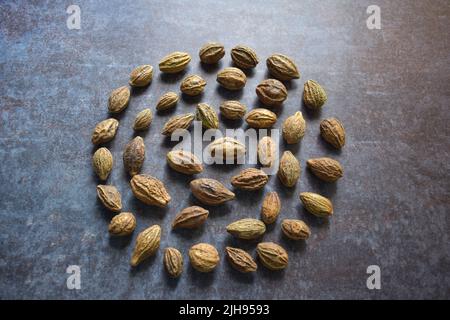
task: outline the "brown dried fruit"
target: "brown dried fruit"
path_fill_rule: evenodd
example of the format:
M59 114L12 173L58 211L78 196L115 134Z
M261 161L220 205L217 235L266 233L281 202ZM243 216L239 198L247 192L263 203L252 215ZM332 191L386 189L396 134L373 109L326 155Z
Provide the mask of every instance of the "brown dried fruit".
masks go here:
M131 177L139 173L143 164L145 157L145 147L143 139L139 136L137 136L126 145L123 155L123 161L125 169Z
M278 245L272 242L264 242L257 245L257 252L260 259L263 265L267 268L274 271L283 269L287 267L288 263L288 254L285 249Z
M305 104L305 105L311 109L316 110L321 108L327 100L327 96L325 91L322 86L320 86L317 82L312 80L308 80L304 85L303 100Z
M200 61L206 64L214 64L224 57L225 53L225 50L223 45L219 43L215 42L211 42L206 44L200 49L199 54Z
M176 278L180 276L183 270L183 258L180 252L180 251L175 248L170 247L165 249L163 261L166 270L171 277Z
M164 184L159 180L151 176L147 175L134 175L130 182L132 191L136 198L148 205L154 205L160 207L166 207L169 202L170 202L171 198L165 188Z
M174 52L164 57L159 63L159 68L161 72L166 73L176 73L181 71L184 70L191 60L191 58L189 54L184 52Z
M113 157L111 153L107 148L103 147L97 150L94 154L92 160L93 167L95 172L100 179L103 180L107 180L108 177L112 169L113 165Z
M271 137L269 136L265 136L260 139L260 140L258 144L258 159L262 166L267 167L272 167L276 160L278 152L277 152L275 143Z
M240 69L232 67L228 67L218 72L217 77L217 82L222 86L227 89L232 90L239 90L246 86L245 85L247 80L246 76Z
M190 175L199 173L203 171L203 167L198 158L193 154L187 151L181 150L172 150L167 155L167 161L169 166L174 170L181 173Z
M153 117L152 111L151 110L147 108L139 112L136 117L134 122L133 129L136 130L145 130L149 128L151 124Z
M324 157L322 158L310 159L307 161L307 165L311 172L320 179L327 182L334 182L343 176L343 171L342 167L339 162L330 158Z
M241 119L245 114L247 110L246 106L238 101L234 101L230 100L231 101L224 101L220 106L220 111L223 117L230 120L234 120Z
M184 209L179 213L177 215L172 223L172 229L181 228L186 228L190 229L197 228L204 224L208 217L209 211L201 207L197 206L192 206Z
M113 217L109 225L108 229L110 234L116 236L123 236L130 235L134 230L136 226L136 220L133 214L129 212L123 212Z
M205 178L197 179L190 182L190 187L193 195L199 200L203 203L207 205L218 205L231 200L235 198L235 194L229 190L222 184L217 180Z
M148 85L151 83L153 76L153 67L150 65L142 65L137 67L131 72L130 77L129 83L131 86L138 87L143 87Z
M137 237L135 247L132 255L131 262L131 266L135 267L144 260L151 256L155 254L159 247L160 246L161 230L160 226L154 225L142 231Z
M305 133L306 127L306 123L303 117L301 112L296 112L295 114L287 118L283 124L282 133L284 138L288 144L294 144L299 142L303 137Z
M283 83L277 80L273 79L266 79L256 86L256 93L260 101L264 104L268 106L274 106L276 107L281 105L287 98L288 93L286 88Z
M226 251L228 259L232 267L236 270L240 272L245 273L253 272L257 270L257 264L249 254L245 251L241 249L237 248L230 247L226 247Z
M289 151L285 151L283 154L279 165L278 176L283 185L290 187L294 187L297 182L300 176L300 163L293 154Z
M156 108L157 111L162 111L170 109L174 107L177 103L179 99L178 95L174 92L168 92L166 93L160 97L157 103Z
M200 272L209 272L213 270L218 264L220 260L219 255L215 247L209 244L205 243L200 243L191 247L189 251L189 256L191 264L193 268Z
M241 157L245 155L246 151L245 147L242 143L235 139L230 137L220 138L215 140L207 146L207 148L212 157L224 160L228 158L232 159L236 159Z
M219 120L216 112L212 107L205 103L200 103L197 107L196 116L196 120L201 121L202 123L203 128L208 129L218 129L219 127Z
M290 219L286 219L282 221L281 228L285 236L293 240L304 240L308 239L311 233L311 232L308 226L303 221L299 220Z
M247 123L250 127L259 129L262 128L269 128L273 126L277 120L277 118L276 114L269 110L262 108L256 108L251 111L246 115L245 119Z
M281 210L281 202L277 192L269 192L265 197L263 201L261 211L261 215L263 222L267 224L271 224L275 222Z
M119 121L113 118L109 118L98 123L94 129L92 137L92 143L95 145L106 143L110 141L114 138L117 131L117 129L119 125Z
M183 93L190 96L194 96L198 95L202 93L206 85L206 81L201 77L197 75L191 75L187 77L181 82L180 89Z
M270 73L277 79L284 81L300 78L300 74L296 65L291 58L281 54L275 54L267 58L266 63Z
M333 208L332 204L330 200L318 194L314 193L306 192L300 193L300 198L306 210L312 214L318 217L330 217L333 213Z
M254 50L246 46L238 45L231 50L231 57L235 65L241 68L247 69L251 68L255 68L256 66L259 62L258 58Z
M122 208L121 195L120 193L115 186L109 185L98 185L97 188L97 195L100 200L107 209L114 212L120 212Z
M255 219L249 218L245 218L247 219L242 219L234 222L230 224L226 227L227 232L238 238L247 240L251 240L259 238L264 234L266 230L266 226L262 221Z
M193 113L188 113L186 114L178 115L171 118L166 122L163 128L161 133L164 135L171 135L175 130L180 129L188 129L190 126L195 117Z
M342 124L338 119L334 118L324 119L320 124L320 130L322 138L333 146L338 149L342 148L345 144L345 130Z
M109 112L114 113L119 113L125 109L128 105L130 97L130 91L128 87L126 86L122 86L112 91L109 98L109 107L108 105Z
M269 179L267 174L263 171L259 169L253 168L248 168L243 170L237 175L232 177L231 184L235 187L245 190L257 190L263 188L267 183Z

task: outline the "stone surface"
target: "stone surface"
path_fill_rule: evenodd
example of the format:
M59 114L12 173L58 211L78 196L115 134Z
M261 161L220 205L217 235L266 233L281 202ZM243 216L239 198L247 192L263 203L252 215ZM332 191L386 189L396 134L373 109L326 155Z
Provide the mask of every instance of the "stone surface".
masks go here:
M382 30L368 30L366 9L373 1L227 1L76 1L81 9L81 30L68 30L66 7L47 1L22 1L1 1L0 15L0 298L104 299L164 299L187 298L245 299L360 298L365 299L450 298L450 214L449 110L450 100L450 5L447 0L376 1L381 8ZM303 77L287 84L288 97L280 111L277 126L299 109L307 122L307 132L300 145L282 145L282 150L291 150L300 160L303 169L308 158L327 156L335 158L344 166L345 176L335 184L324 184L304 169L296 188L285 189L273 175L263 191L254 193L236 191L236 200L210 210L210 220L199 230L171 231L170 224L177 211L198 203L190 194L188 177L169 169L164 158L174 143L159 134L169 116L193 111L200 100L218 108L223 99L239 99L251 109L259 106L254 89L268 74L264 63L247 72L248 82L243 91L229 92L215 82L217 71L231 64L229 50L239 43L254 48L261 60L278 51L295 59ZM130 71L140 64L152 64L156 73L149 88L133 89L128 109L117 117L121 123L115 140L108 145L116 160L109 182L115 184L123 195L124 210L135 213L138 225L132 237L109 238L108 225L112 216L96 198L95 186L99 183L90 165L94 149L90 141L94 124L108 117L107 102L111 90L127 83ZM154 110L158 98L167 91L178 91L180 81L188 74L200 74L208 83L202 97L182 97L174 111L156 116L148 132L143 133L148 152L142 171L163 180L174 199L166 209L148 207L133 198L121 160L124 145L133 138L133 121L138 111L148 107ZM228 223L246 217L257 218L265 191L278 190L283 206L278 222L269 228L263 240L280 243L289 253L289 266L282 272L272 273L261 266L254 275L240 275L225 260L225 246L244 248L255 257L255 244L234 239L224 231ZM216 245L222 258L218 267L211 274L200 274L187 265L180 279L169 279L162 265L164 247L178 247L186 261L189 247L200 241ZM155 223L163 228L159 253L131 271L129 262L137 233ZM332 199L336 214L327 222L308 216L297 197L301 191L318 192ZM319 122L326 117L339 117L347 131L347 144L340 153L327 145L319 137ZM320 114L312 113L300 104L304 81L314 78L326 88L329 98ZM194 57L186 71L176 75L162 75L157 69L158 60L176 50L189 52ZM281 219L304 219L313 232L306 244L283 239L280 228ZM198 49L209 40L224 43L227 53L217 66L201 66L198 57ZM202 176L227 181L244 167L206 166ZM81 290L66 289L66 268L70 265L81 266ZM367 266L380 265L382 290L367 290ZM220 120L220 128L232 127L234 122Z

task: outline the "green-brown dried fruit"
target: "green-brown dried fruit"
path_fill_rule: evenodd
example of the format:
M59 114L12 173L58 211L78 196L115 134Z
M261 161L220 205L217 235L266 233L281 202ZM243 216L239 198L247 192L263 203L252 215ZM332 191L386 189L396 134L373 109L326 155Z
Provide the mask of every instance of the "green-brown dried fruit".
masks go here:
M189 175L195 174L199 173L203 171L203 167L199 159L195 155L190 152L182 150L172 150L167 155L167 161L169 166L174 170L181 173Z
M207 146L207 149L213 158L220 158L222 161L228 158L233 159L237 159L245 155L246 151L245 145L233 138L229 137L224 137L215 140Z
M333 213L333 207L331 201L325 197L315 193L304 192L300 194L300 198L306 210L312 214L318 217L322 217L322 218L331 216Z
M175 130L180 129L188 129L190 126L195 117L196 116L192 113L188 113L186 114L178 115L171 118L166 122L163 128L161 134L170 136Z
M206 64L214 64L224 57L225 53L225 50L223 45L219 43L215 42L211 42L206 44L200 49L199 54L200 61Z
M174 107L177 103L179 99L178 95L174 92L168 92L166 93L160 97L157 103L156 108L157 111L162 111L170 109Z
M264 187L267 183L269 179L267 174L263 171L259 169L255 168L248 168L243 170L237 175L232 177L231 183L234 187L245 190L258 190Z
M135 267L144 260L151 256L155 254L159 247L160 246L161 230L160 226L156 225L153 225L140 233L137 238L134 250L132 255L131 262L131 266Z
M189 76L188 76L181 82L180 89L183 93L190 96L194 96L198 95L202 93L206 85L206 81L201 77L197 75L191 75Z
M324 119L320 124L320 130L322 138L333 146L337 149L341 149L345 144L345 130L342 124L338 119L334 118Z
M330 158L324 157L322 158L309 159L307 162L308 167L315 176L324 181L329 182L334 182L343 176L343 171L342 167L339 162Z
M293 240L304 240L308 239L311 233L311 232L308 226L301 220L290 219L286 219L282 221L281 228L284 235L289 238Z
M230 120L235 120L243 118L243 117L247 111L247 110L246 106L238 101L235 101L232 100L228 101L224 101L220 106L220 111L223 117Z
M112 169L113 165L113 157L111 153L107 148L103 147L97 150L94 154L92 160L93 167L95 172L100 179L103 180L107 180L108 177Z
M196 116L196 120L201 121L202 123L203 128L208 129L218 129L219 127L219 120L216 112L212 107L205 103L200 103L197 107Z
M300 74L296 65L291 58L285 55L279 54L275 54L266 59L266 63L270 73L277 79L284 81L300 78Z
M232 67L228 67L220 71L217 75L217 81L220 85L229 90L239 90L246 86L245 85L247 80L246 76L240 69Z
M112 91L109 98L109 104L108 106L109 112L114 113L119 113L125 109L128 105L130 97L130 91L128 87L126 86L122 86Z
M256 66L259 62L258 58L254 50L246 46L240 45L238 45L231 50L231 57L235 65L241 68L247 69L251 68L255 68Z
M166 270L171 277L176 278L180 276L183 270L183 258L180 252L180 251L175 248L170 247L165 249L163 261Z
M269 110L262 108L257 108L252 110L246 115L245 119L247 123L250 127L258 129L265 128L270 128L274 125L277 120L277 118L276 114Z
M114 138L117 131L117 129L119 125L119 121L113 118L109 118L98 123L94 129L92 136L92 143L95 145L106 143L110 141Z
M213 270L218 264L220 260L219 255L215 247L209 244L205 243L200 243L191 247L189 251L189 256L191 264L193 268L200 272L209 272Z
M247 240L251 240L259 238L264 234L266 230L266 226L262 221L255 219L247 218L236 221L232 223L227 226L227 232L238 238Z
M153 117L151 110L147 108L139 112L136 117L134 122L133 129L138 131L139 130L145 130L149 128L151 124Z
M197 228L204 224L208 217L209 211L201 207L197 206L192 206L182 210L180 213L178 213L172 223L172 229L182 228L186 228L190 229Z
M153 76L153 67L150 65L142 65L137 67L131 72L130 77L129 84L134 87L143 87L148 85L151 83Z
M303 117L301 112L296 112L295 114L287 118L283 124L282 131L283 137L288 144L294 144L299 142L303 137L305 133L306 127L306 123Z
M257 264L249 254L245 251L241 249L237 248L230 247L226 247L226 251L228 259L232 267L236 270L240 272L245 273L253 272L257 270Z
M275 143L271 137L269 136L265 136L260 139L257 150L258 155L258 159L262 166L267 167L272 167L275 163L277 156L278 152L277 152Z
M161 72L166 73L176 73L181 71L184 70L191 60L191 58L189 54L184 52L174 52L164 57L159 63L159 68Z
M300 170L301 170L299 161L296 158L290 151L285 151L282 156L279 165L278 176L283 185L287 187L294 187L297 182L300 176Z
M190 181L190 186L192 193L195 197L203 203L207 205L218 205L231 200L235 198L235 194L226 188L223 184L216 180L212 179L205 178L201 178Z
M260 101L267 106L272 106L277 107L281 105L287 98L288 93L286 88L283 83L275 79L266 79L256 86L256 93Z
M283 269L287 267L288 263L288 255L285 249L278 245L272 242L265 242L257 244L257 252L261 262L267 268L274 271Z
M270 192L265 196L262 204L261 213L261 217L264 223L269 224L271 224L275 222L281 210L281 202L277 192Z
M123 161L125 169L131 177L139 173L143 164L145 157L145 145L143 140L140 136L136 136L135 138L126 145L123 155Z
M108 229L110 234L116 236L123 236L130 235L134 230L136 226L136 220L133 214L129 212L123 212L113 217L109 225Z
M97 188L97 195L100 200L105 207L106 208L111 211L116 212L120 212L122 208L121 195L120 193L115 186L109 185L98 185Z
M134 175L130 182L132 191L136 198L148 205L152 205L160 207L166 207L169 202L170 202L171 198L166 189L163 183L159 180L151 176L147 175Z
M306 106L311 109L316 110L320 109L325 103L327 100L327 95L325 91L322 86L315 81L311 80L308 80L304 85L303 100Z

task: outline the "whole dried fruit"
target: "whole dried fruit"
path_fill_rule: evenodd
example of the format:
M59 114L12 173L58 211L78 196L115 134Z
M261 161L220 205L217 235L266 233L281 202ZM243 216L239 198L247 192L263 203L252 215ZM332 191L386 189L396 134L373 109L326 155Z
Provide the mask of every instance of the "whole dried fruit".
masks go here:
M136 130L145 130L149 128L153 118L152 112L151 110L147 108L139 112L136 117L134 122L133 129Z
M277 118L276 114L269 110L262 108L256 108L251 111L246 115L245 119L247 123L250 127L259 129L262 128L269 128L273 126L277 120Z
M317 82L312 80L308 80L304 85L303 100L305 104L305 105L311 109L316 110L321 108L327 100L327 96L325 91Z
M205 243L200 243L191 247L189 251L189 256L191 264L193 268L200 272L209 272L213 270L218 264L220 259L219 255L215 247L209 244Z
M158 249L160 245L161 229L159 225L154 225L142 231L137 237L135 247L132 255L131 262L131 266L135 267L144 260L151 256L155 254Z
M202 123L203 128L210 129L218 129L219 127L219 122L218 117L216 112L212 107L205 103L200 103L197 107L196 116L196 120L201 121Z
M285 151L282 156L280 160L279 168L278 172L278 176L283 185L287 187L293 187L297 182L300 176L300 163L293 154L289 151Z
M249 218L245 218L247 219L242 219L234 222L230 224L226 227L227 232L238 238L247 240L251 240L256 239L260 237L264 234L266 230L266 226L262 221L255 219Z
M129 102L130 96L130 91L128 87L126 86L122 86L112 91L109 98L109 107L108 105L109 112L114 113L119 113L127 107Z
M330 217L333 213L333 208L332 204L330 200L318 194L314 193L306 192L302 192L304 193L300 193L300 200L302 201L303 205L307 211L314 215L318 217Z
M109 225L108 229L110 234L116 236L123 236L130 235L134 230L136 226L136 220L133 214L129 212L123 212L113 217Z
M311 172L320 179L327 182L334 182L343 176L343 171L342 167L339 162L330 158L324 157L322 158L311 159L307 161L307 165Z
M142 65L137 67L131 72L130 77L129 83L131 86L138 87L143 87L148 85L151 83L153 76L153 67L150 65Z
M268 106L280 106L287 98L287 90L283 83L277 80L273 79L266 79L256 86L256 93L260 101L264 104Z
M167 92L159 98L159 99L156 106L156 110L161 111L167 110L173 108L177 103L179 99L178 95L174 92Z
M320 130L322 138L333 146L338 149L342 148L345 144L345 132L344 128L342 124L338 119L334 118L324 119L320 124Z
M242 143L235 139L230 137L224 137L215 140L207 146L207 150L208 150L212 157L223 160L230 159L236 159L241 157L245 155L246 151L245 147Z
M187 77L181 82L180 89L183 93L190 96L194 96L198 95L202 93L206 85L206 81L201 77L197 75L191 75Z
M120 193L115 186L109 185L98 185L97 188L97 195L100 200L105 207L106 208L111 211L116 212L120 212L122 208L121 195Z
M281 208L281 202L277 192L270 192L265 196L262 204L261 213L261 217L264 223L269 224L270 224L274 223L279 215Z
M257 270L257 265L251 256L245 251L241 249L237 248L230 247L226 247L226 253L229 261L232 267L236 270L240 272L245 273L253 272Z
M294 144L299 142L303 137L305 133L306 127L306 123L303 117L301 112L296 112L295 114L287 118L283 124L282 129L282 133L284 138L288 144Z
M113 157L111 153L107 148L103 147L97 150L94 154L92 160L93 167L95 172L100 179L103 180L107 180L108 177L112 169L113 165Z
M275 143L271 137L269 136L265 136L260 139L260 140L257 147L258 159L262 166L267 167L273 167L271 166L275 163L277 156L277 152Z
M123 155L123 161L125 169L131 177L139 173L143 164L145 157L145 147L143 139L139 136L137 136L126 145Z
M165 188L164 184L159 180L151 176L147 175L134 175L130 182L132 191L136 198L148 205L154 205L160 207L166 207L169 202L170 202L171 198Z
M300 74L296 65L291 58L281 54L275 54L267 58L266 63L270 73L277 79L284 81L300 78Z
M263 171L259 169L253 168L248 168L243 170L237 175L232 177L231 184L235 187L245 190L257 190L263 188L267 183L269 179L267 174Z
M241 119L245 114L247 110L246 106L238 101L234 101L230 100L231 101L224 101L220 106L220 111L223 117L230 120L234 120Z
M288 255L285 249L278 245L272 242L264 242L257 245L257 252L260 259L263 265L267 268L274 271L283 269L287 267L288 263Z
M240 69L232 67L228 67L218 72L217 77L217 82L222 86L227 89L232 90L239 90L246 86L245 85L247 80L246 76Z
M187 151L181 150L172 150L167 155L167 161L169 166L174 170L181 173L190 175L199 173L203 171L203 166L195 155Z
M203 178L191 180L190 186L192 193L195 197L203 203L207 205L218 205L231 200L235 198L235 194L229 190L222 184L218 181L213 179Z
M214 64L224 57L225 53L225 50L223 45L219 43L215 42L211 42L206 44L200 49L199 54L200 61L206 64Z
M238 45L231 50L231 57L235 65L241 68L247 69L251 68L255 68L256 66L259 62L258 58L254 50L246 46Z
M186 114L178 115L171 118L166 122L163 128L161 133L164 135L171 135L175 130L180 129L188 129L190 126L195 117L193 113L188 113Z
M191 58L189 54L184 52L174 52L164 57L159 63L159 68L161 72L166 73L176 73L181 71L184 70L191 60Z
M92 143L95 145L106 143L112 140L115 136L117 129L119 125L119 121L113 118L109 118L98 123L94 129L92 137Z
M183 258L180 252L180 251L175 248L170 247L165 249L163 261L166 270L171 277L176 278L180 276L183 270Z
M309 228L303 221L299 220L290 219L286 219L282 221L281 228L285 236L293 240L304 240L308 239L311 233Z
M172 229L181 228L186 228L190 229L197 228L204 224L208 217L209 211L201 207L197 206L192 206L182 210L175 218L172 223Z

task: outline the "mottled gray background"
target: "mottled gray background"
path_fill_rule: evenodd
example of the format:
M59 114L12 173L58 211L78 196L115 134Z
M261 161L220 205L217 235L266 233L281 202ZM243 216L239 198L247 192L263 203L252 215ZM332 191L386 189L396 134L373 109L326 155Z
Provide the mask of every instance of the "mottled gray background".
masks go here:
M405 1L115 1L100 1L2 1L0 5L0 163L0 298L66 299L109 298L277 299L330 298L394 299L405 298L450 298L449 134L450 74L449 1ZM273 177L263 191L251 194L238 192L236 200L224 206L211 209L210 218L201 230L190 232L170 232L170 222L179 210L195 202L188 188L189 179L168 169L163 158L173 145L159 134L163 124L171 115L192 111L199 101L209 102L217 108L224 99L238 98L250 108L258 106L254 91L255 85L267 76L264 59L276 51L294 57L303 77L289 84L289 98L279 112L279 124L298 109L303 112L308 124L307 134L301 144L282 148L291 150L300 158L303 169L309 157L330 156L339 160L345 168L345 177L333 186L322 183L305 170L295 189L287 190ZM91 132L96 123L108 117L107 98L111 90L127 83L129 72L137 65L150 63L156 67L161 56L176 50L187 51L194 57L186 72L174 77L163 77L155 67L154 81L148 89L133 92L129 108L119 117L121 124L116 138L109 146L116 160L110 182L122 191L124 208L135 213L139 222L132 238L111 239L106 230L112 215L97 202L95 188L98 182L91 169ZM245 248L254 254L255 243L236 241L225 233L225 226L231 221L245 217L258 217L263 194L271 190L279 190L283 204L281 218L301 218L311 225L312 237L305 243L289 242L280 235L280 220L267 233L263 239L280 243L290 252L289 266L284 272L272 273L261 267L255 275L244 276L231 269L223 255L224 247L230 244ZM120 157L124 146L133 136L132 123L137 112L145 107L154 109L158 96L169 90L178 90L181 78L190 73L199 73L208 83L205 93L198 99L182 99L172 114L157 115L145 139L148 152L143 171L164 180L174 200L165 210L142 205L132 196ZM137 233L155 222L163 227L161 247L174 246L180 249L187 260L187 249L197 241L215 244L222 255L220 266L211 274L199 274L185 263L185 271L179 280L171 280L164 274L161 252L135 270L130 270L129 260ZM218 69L230 65L229 49L240 43L254 47L262 60L255 71L249 72L247 85L242 92L231 94L218 88L214 78ZM299 202L298 194L302 191L318 192L332 198L336 214L327 222L308 216ZM331 116L340 118L347 130L347 144L341 153L330 149L319 137L320 120ZM303 82L314 78L326 87L330 98L320 114L309 113L301 104ZM198 63L197 50L207 41L220 41L226 46L227 54L218 67L204 68ZM216 178L227 183L240 167L209 166L200 176ZM382 274L382 290L366 289L366 267L379 264ZM382 30L368 30L366 9L372 3L381 7ZM81 6L81 30L68 30L66 9L71 3ZM81 269L81 290L67 290L67 265L79 265Z

